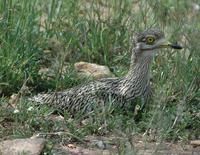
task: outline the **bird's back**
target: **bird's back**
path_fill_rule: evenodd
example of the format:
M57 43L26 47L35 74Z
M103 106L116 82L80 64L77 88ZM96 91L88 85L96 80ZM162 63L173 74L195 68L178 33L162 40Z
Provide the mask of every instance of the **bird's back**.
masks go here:
M46 104L51 105L57 108L65 109L70 112L74 113L81 110L86 111L91 111L92 109L92 104L98 102L106 102L110 96L114 98L119 100L119 98L122 99L122 97L119 97L119 93L118 84L120 80L121 79L115 78L104 78L106 79L102 79L95 81L89 83L84 85L78 86L68 89L65 91L56 92L43 94L38 94L38 95L31 98L29 99L32 101L42 104Z

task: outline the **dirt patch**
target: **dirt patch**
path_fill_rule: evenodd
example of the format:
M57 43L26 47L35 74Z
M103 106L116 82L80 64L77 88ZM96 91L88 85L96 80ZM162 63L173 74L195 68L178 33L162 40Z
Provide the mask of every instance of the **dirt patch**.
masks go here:
M60 152L68 154L77 155L81 154L84 155L92 155L96 154L98 155L102 154L106 155L115 154L126 154L147 155L153 155L151 154L160 155L200 155L200 147L194 147L191 145L187 144L183 145L179 143L165 142L148 142L145 137L140 136L136 135L138 136L134 136L131 138L125 138L113 136L106 137L98 136L89 136L85 139L86 143L84 144L73 143L62 145L59 146Z

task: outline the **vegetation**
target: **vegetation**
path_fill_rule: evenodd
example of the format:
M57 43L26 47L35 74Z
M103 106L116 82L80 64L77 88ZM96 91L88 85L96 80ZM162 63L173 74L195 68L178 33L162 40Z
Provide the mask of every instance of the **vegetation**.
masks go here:
M186 143L191 139L199 138L200 132L200 56L199 52L200 46L199 42L200 26L199 20L200 14L194 10L192 3L200 5L199 1L180 1L168 0L164 1L152 0L147 1L143 0L139 1L133 0L57 0L34 0L30 1L24 0L0 0L0 91L1 95L0 104L0 139L7 139L21 137L29 137L40 132L45 133L49 133L64 130L68 130L70 134L62 136L55 140L50 138L46 151L50 153L55 142L65 140L83 142L85 137L93 134L100 135L117 134L125 135L125 137L136 134L141 134L150 129L155 130L156 141L161 141L165 140L176 141ZM44 91L50 91L63 90L84 82L89 81L78 76L73 67L74 62L80 61L84 61L107 65L113 72L117 76L122 76L127 73L129 66L132 43L130 38L137 32L151 27L158 27L164 31L168 39L173 42L177 41L185 47L182 51L166 50L161 51L156 57L152 66L153 86L155 91L153 100L147 109L143 112L139 121L135 121L133 112L129 112L125 114L120 110L116 110L113 114L113 108L108 105L102 112L95 112L89 115L88 123L80 125L82 121L81 114L72 120L67 113L57 110L57 113L64 115L65 123L48 121L46 119L55 109L44 105L38 107L27 101L25 96L34 94ZM21 97L17 102L9 103L9 97L14 93ZM49 67L51 75L41 74L40 69ZM27 86L29 91L25 90L22 89L23 84Z

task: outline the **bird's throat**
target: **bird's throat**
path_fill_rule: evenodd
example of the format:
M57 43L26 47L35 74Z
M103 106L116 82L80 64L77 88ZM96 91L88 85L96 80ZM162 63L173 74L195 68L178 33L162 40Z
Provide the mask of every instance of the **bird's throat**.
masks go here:
M141 58L136 60L134 59L131 60L130 69L129 67L129 72L128 72L126 77L139 76L142 74L148 74L149 72L151 63L153 59L153 56L152 55L148 55L146 56L145 56ZM133 56L132 57L133 59Z
M140 61L132 62L132 63L130 67L129 71L127 74L120 83L120 91L122 95L126 96L126 98L131 99L132 99L143 94L149 84L150 78L150 67L153 57L154 56L144 56Z

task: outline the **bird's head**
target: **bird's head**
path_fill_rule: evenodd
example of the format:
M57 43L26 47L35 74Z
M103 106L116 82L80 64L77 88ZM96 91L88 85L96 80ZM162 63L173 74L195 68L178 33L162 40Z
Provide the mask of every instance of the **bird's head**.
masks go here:
M148 55L152 55L158 50L156 49L167 48L182 49L182 47L181 46L177 44L173 44L166 40L166 39L163 32L159 30L155 29L150 29L140 33L138 33L135 39L136 51L135 50L137 56L138 55L143 56Z

